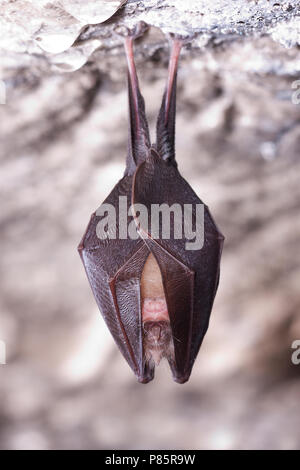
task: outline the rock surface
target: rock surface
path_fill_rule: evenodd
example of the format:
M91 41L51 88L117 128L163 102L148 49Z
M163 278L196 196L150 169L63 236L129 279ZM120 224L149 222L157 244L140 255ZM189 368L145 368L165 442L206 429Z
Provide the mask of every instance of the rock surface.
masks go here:
M299 88L300 56L299 1L291 1L139 1L129 1L104 23L91 25L90 10L82 16L70 8L80 2L18 1L1 1L1 77L7 103L0 106L1 130L1 196L0 339L7 343L7 365L0 365L0 447L9 449L30 448L226 448L299 448L299 413L300 367L291 363L293 341L300 338L300 265L299 256L300 230L299 207L300 101ZM166 363L157 368L156 380L146 386L138 384L113 342L94 303L76 248L90 216L123 174L127 137L127 107L125 62L120 34L141 19L153 27L135 46L141 85L152 130L154 125L166 79L168 44L163 32L174 32L191 37L182 54L178 83L177 160L184 177L209 206L226 238L220 286L213 312L210 327L189 382L182 386L173 383ZM66 31L65 19L72 30L80 24L65 51L54 54L42 48L41 33ZM31 9L51 8L51 29L45 27L44 15ZM121 2L107 2L117 7Z

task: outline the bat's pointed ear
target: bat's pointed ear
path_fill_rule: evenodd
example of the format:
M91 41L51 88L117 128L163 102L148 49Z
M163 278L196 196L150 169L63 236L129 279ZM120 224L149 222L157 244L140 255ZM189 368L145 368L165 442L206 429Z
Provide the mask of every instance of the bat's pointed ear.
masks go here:
M158 117L156 129L157 129L157 140L156 145L159 155L165 160L176 166L175 157L175 128L176 106L176 91L177 73L178 61L182 43L182 39L172 39L172 44L170 57L167 84L166 89L164 93L160 110Z
M140 91L138 79L134 60L133 47L133 42L134 38L140 35L139 27L141 28L144 26L139 24L135 33L131 33L128 37L125 38L124 42L128 71L128 86L129 108L129 126L128 147L128 151L126 173L132 175L136 168L147 157L151 145L150 140L148 125L145 112L145 105L144 100Z

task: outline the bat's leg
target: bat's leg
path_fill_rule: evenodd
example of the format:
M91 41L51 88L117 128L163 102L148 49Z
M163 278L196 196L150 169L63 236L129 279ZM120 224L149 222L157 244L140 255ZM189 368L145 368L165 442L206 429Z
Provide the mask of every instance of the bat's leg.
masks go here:
M139 23L135 30L128 35L124 40L124 44L127 62L128 72L128 85L129 107L129 132L128 153L126 173L131 174L135 171L137 165L144 161L148 154L151 145L147 121L145 113L145 107L144 100L141 94L134 60L133 45L134 39L141 35L145 28L144 23Z
M175 165L176 167L175 156L175 128L176 106L176 87L177 75L178 61L183 40L176 37L171 39L172 40L172 44L169 62L167 85L163 98L157 122L157 141L156 145L159 155L165 160Z

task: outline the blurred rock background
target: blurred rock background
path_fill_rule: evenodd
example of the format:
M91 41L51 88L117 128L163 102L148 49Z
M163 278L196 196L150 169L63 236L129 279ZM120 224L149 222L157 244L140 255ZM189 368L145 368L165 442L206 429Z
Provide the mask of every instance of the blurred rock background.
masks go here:
M0 366L0 447L6 449L138 449L142 448L221 449L296 449L300 447L300 365L291 364L292 342L300 337L300 216L300 160L300 81L300 34L298 1L167 1L129 1L106 22L89 7L82 17L75 8L81 2L9 1L0 1L2 99L1 112L1 196L0 339L6 342L8 364ZM153 26L147 35L136 44L136 59L149 119L153 131L167 72L168 44L163 31L193 36L182 53L178 82L177 159L182 174L209 207L226 238L220 284L209 329L188 384L173 384L167 363L157 368L155 381L147 385L138 384L110 336L97 309L76 249L90 217L123 174L127 139L126 67L119 34L141 19ZM121 2L105 2L106 20ZM87 2L92 9L102 2Z

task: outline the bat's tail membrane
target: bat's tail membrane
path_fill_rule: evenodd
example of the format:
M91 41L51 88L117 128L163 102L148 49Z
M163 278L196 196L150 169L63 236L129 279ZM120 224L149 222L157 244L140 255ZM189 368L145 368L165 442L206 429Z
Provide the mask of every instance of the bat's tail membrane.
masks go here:
M128 150L126 174L133 174L137 166L146 159L151 145L150 140L148 125L145 112L145 104L139 88L139 84L134 60L133 47L133 40L139 34L127 36L124 42L126 56L128 69L128 85L129 107L129 127Z
M157 121L156 131L157 129L157 139L156 148L161 158L171 163L176 166L175 155L175 128L176 106L176 93L177 71L180 52L182 44L182 40L176 38L172 40L172 45L170 57L167 84L166 89L164 93L160 110Z

